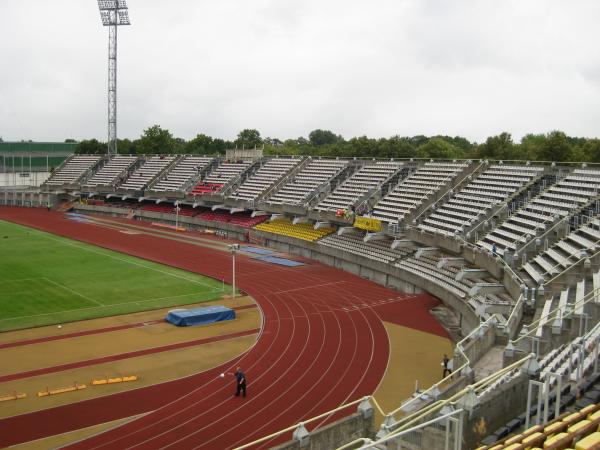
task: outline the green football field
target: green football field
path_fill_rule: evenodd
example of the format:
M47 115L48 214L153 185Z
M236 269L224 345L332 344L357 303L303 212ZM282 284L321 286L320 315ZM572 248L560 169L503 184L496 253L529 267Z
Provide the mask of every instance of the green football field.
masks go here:
M36 230L6 222L0 220L0 331L61 323L206 301L220 298L223 293L222 282L195 274Z

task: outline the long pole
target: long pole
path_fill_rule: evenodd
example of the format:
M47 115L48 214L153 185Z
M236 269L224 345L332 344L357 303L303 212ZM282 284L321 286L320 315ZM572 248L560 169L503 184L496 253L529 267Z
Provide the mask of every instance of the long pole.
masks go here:
M232 293L232 297L235 298L235 291L236 293L235 286L235 268L236 266L235 261L235 257L236 253L235 248L232 253L233 274Z

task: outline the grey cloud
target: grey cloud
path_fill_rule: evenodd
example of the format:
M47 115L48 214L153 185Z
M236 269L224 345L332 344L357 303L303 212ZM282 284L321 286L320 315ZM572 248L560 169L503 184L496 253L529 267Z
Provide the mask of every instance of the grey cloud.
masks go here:
M257 127L263 135L285 138L307 135L313 128L329 128L348 137L357 135L386 136L397 134L460 134L476 141L505 130L517 135L560 128L571 134L597 135L599 93L598 43L600 32L594 23L600 12L600 4L594 0L563 1L559 0L398 0L360 1L226 0L218 2L193 0L128 0L132 26L119 29L119 136L136 138L146 126L158 123L187 139L200 132L231 139L243 127ZM0 135L7 139L59 140L66 138L105 138L107 30L101 26L94 1L60 0L51 3L32 0L1 0L0 5L0 59L9 70L0 71Z

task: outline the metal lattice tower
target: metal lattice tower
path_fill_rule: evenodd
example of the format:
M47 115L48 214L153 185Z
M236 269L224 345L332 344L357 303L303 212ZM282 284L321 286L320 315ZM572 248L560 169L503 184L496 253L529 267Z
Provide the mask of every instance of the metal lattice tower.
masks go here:
M107 26L109 30L108 67L108 154L113 155L117 153L117 47L117 26L124 25L130 25L127 6L125 0L98 0L99 9L103 26Z

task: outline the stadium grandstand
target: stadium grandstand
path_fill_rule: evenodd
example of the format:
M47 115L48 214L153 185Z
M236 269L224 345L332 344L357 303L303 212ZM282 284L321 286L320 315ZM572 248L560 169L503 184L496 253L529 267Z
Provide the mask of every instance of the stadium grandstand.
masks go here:
M30 142L6 142L0 141L0 186L39 186L46 180L56 167L60 166L66 159L74 154L76 143Z
M448 312L439 319L454 340L448 374L431 386L416 386L411 398L398 398L394 409L384 410L372 394L319 417L305 417L302 422L275 435L292 438L291 446L321 441L321 448L424 449L600 449L600 227L600 168L592 164L441 160L427 160L246 156L242 157L117 155L111 157L73 154L60 164L39 188L17 193L0 192L0 204L35 206L68 204L74 213L133 219L219 233L230 239L318 261L405 293L427 292L441 300ZM337 421L322 430L311 427L330 413ZM248 444L248 449L271 441L272 435ZM356 422L369 423L362 429Z

